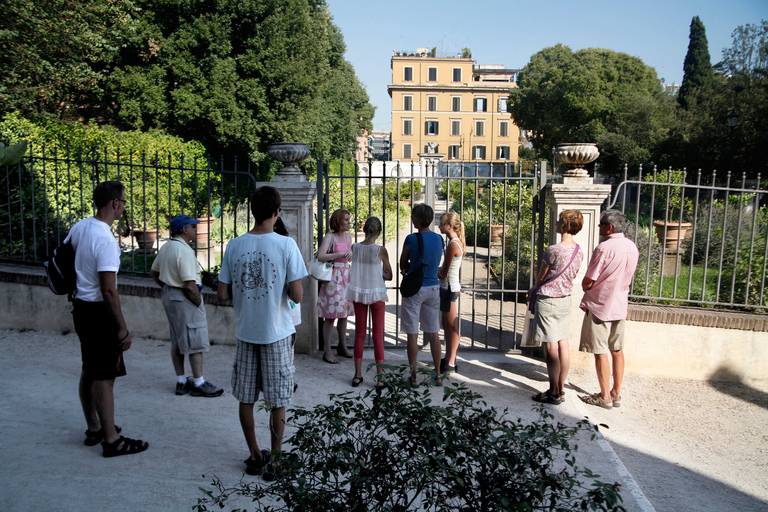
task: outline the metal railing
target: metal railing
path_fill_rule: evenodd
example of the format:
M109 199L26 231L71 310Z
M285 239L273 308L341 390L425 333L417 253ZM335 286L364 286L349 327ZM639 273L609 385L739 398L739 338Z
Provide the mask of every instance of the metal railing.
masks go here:
M655 167L644 174L642 165L638 170L636 179L630 179L626 166L623 181L614 187L613 196L607 207L619 209L626 214L630 225L627 235L635 241L640 251L640 260L630 293L632 299L665 303L764 310L768 308L766 301L766 273L768 269L768 211L766 191L759 189L760 176L755 180L746 180L746 172L736 181L730 172L720 177L715 170L707 178L699 170L692 181L685 171L659 170Z
M199 232L197 249L209 268L215 265L221 243L244 231L237 216L248 215L246 226L250 221L250 212L237 211L237 205L246 201L255 184L248 162L241 172L236 158L229 162L197 157L188 159L182 154L164 154L96 148L54 148L50 151L44 146L15 165L0 168L6 186L0 188L0 259L17 263L40 264L46 260L76 222L96 213L91 199L94 188L101 181L118 180L124 183L127 203L125 215L112 228L121 247L121 272L148 273L163 234L167 229L170 218L183 214L210 220ZM144 231L154 235L154 239L146 238Z
M534 261L543 249L545 230L544 200L539 200L542 177L538 167L525 171L511 162L485 163L466 162L394 163L368 161L365 165L347 164L331 170L325 161L318 164L318 191L317 240L322 240L333 211L341 207L351 212L353 228L361 228L367 216L378 215L384 228L384 239L395 244L396 250L389 253L394 275L399 276L399 255L405 237L414 231L409 219L412 204L423 201L434 208L436 221L446 211L457 211L467 228L467 250L462 268L462 292L458 305L462 346L509 351L518 346L525 311L524 294L532 286ZM395 290L394 301L388 304L387 311L395 320L386 330L385 335L395 346L404 346L405 338L400 333L398 278L388 289ZM355 233L352 240L361 241L362 233Z

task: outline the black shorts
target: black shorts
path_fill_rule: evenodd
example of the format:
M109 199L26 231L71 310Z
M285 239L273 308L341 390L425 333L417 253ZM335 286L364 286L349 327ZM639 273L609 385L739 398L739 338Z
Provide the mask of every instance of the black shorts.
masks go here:
M446 313L450 312L451 307L451 303L457 302L459 296L459 292L453 292L448 288L440 288L440 311Z
M113 316L109 311L105 302L91 302L76 300L74 305L73 314L74 325L81 344L82 370L86 376L95 381L107 380L126 375L126 370L122 350L120 350L118 334L119 328Z

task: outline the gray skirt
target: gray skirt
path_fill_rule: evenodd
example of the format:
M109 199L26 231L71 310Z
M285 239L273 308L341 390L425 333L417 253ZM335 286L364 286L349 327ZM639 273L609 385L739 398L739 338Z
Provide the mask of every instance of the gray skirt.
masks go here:
M536 330L535 339L544 343L557 343L558 341L568 339L570 331L570 317L572 301L570 296L562 297L552 297L538 296L536 306Z

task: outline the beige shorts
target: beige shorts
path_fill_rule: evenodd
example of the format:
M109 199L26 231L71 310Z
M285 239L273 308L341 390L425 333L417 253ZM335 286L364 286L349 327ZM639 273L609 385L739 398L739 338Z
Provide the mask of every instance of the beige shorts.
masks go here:
M165 285L162 292L162 301L169 323L172 348L178 348L179 353L186 355L204 352L208 352L210 347L206 314L203 302L197 308L186 296L181 288L170 287Z
M595 354L603 354L612 351L619 351L623 349L624 336L626 320L609 321L603 322L596 317L588 310L584 317L582 326L579 351Z
M402 301L400 331L407 334L419 334L419 326L424 333L437 333L440 329L440 314L439 307L440 303L439 292L439 286L436 285L432 286L422 286L418 292L412 297L403 297Z

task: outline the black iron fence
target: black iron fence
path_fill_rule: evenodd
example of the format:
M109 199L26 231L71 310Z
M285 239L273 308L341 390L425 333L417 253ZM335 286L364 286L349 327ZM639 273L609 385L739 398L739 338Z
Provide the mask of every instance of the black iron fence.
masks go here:
M759 188L760 178L747 181L745 173L737 180L729 172L719 176L715 170L708 177L698 170L693 179L683 170L659 170L653 166L646 172L640 167L634 180L628 176L629 170L625 167L624 180L615 185L608 207L623 210L631 224L627 235L636 242L640 252L640 261L630 293L631 299L655 302L764 310L768 307L766 303L766 273L768 269L768 209L766 191Z
M236 158L231 161L194 158L187 160L183 154L166 154L94 148L39 148L17 164L0 169L5 186L0 187L0 259L20 263L40 264L48 257L76 222L95 213L91 195L97 183L107 180L120 180L126 185L126 213L112 229L121 247L121 272L147 273L171 218L182 213L201 219L197 243L200 258L210 268L218 262L221 246L225 241L246 231L250 221L250 212L243 205L256 184L248 164L239 165Z
M425 202L434 208L436 220L447 211L457 211L466 226L467 250L462 267L462 293L458 303L462 346L507 350L517 347L525 313L524 294L532 284L534 262L542 250L547 220L544 214L544 201L539 200L543 181L538 166L524 169L514 163L436 162L409 163L371 162L361 165L330 165L320 161L318 168L318 241L324 235L331 213L340 207L350 211L355 241L363 240L362 226L368 216L379 216L384 229L383 238L395 248L389 252L394 275L399 277L399 255L405 236L413 232L410 217L411 205ZM388 340L397 346L405 344L405 338L399 334L399 304L398 279L393 282L387 310L394 320L385 330Z

